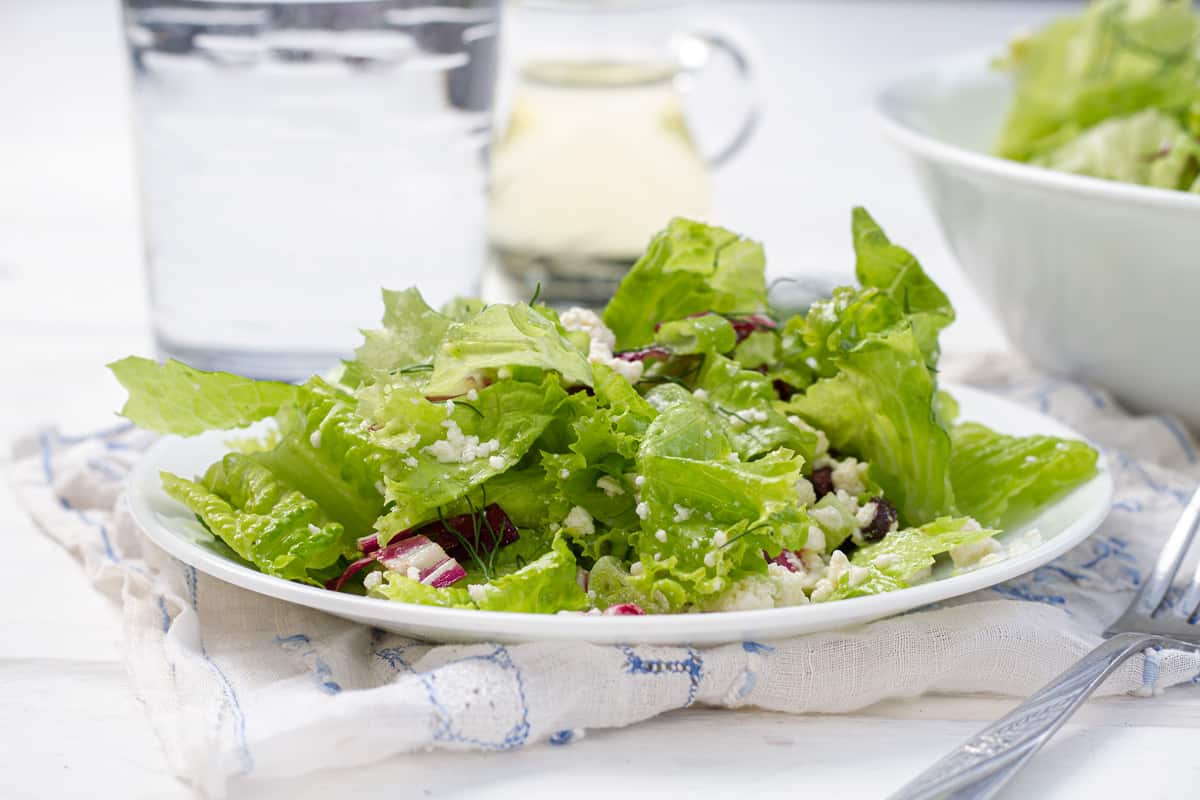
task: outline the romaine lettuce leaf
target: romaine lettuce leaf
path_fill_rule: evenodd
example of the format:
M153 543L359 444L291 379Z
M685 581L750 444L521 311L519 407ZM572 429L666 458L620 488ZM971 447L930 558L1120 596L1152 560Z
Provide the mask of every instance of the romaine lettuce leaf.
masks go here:
M121 414L141 428L162 433L190 436L209 430L224 430L242 427L274 415L280 407L296 398L299 387L278 382L254 380L223 372L204 372L174 360L161 364L142 357L128 357L107 365L130 395Z
M363 330L364 342L356 349L354 362L347 362L343 380L353 386L372 378L374 374L431 362L452 321L449 317L435 311L426 304L416 287L402 291L382 290L384 312L381 329Z
M536 560L473 591L472 597L480 609L498 611L538 613L553 613L564 610L581 610L587 607L587 597L577 580L578 569L574 555L562 538L555 538L550 549Z
M761 246L724 229L677 217L651 241L645 253L630 269L603 313L603 321L615 334L619 351L642 346L654 341L654 326L660 322L678 320L697 312L744 313L757 312L766 309L765 262Z
M472 488L518 464L552 418L566 395L555 375L547 374L540 385L512 380L501 381L479 390L475 401L432 403L414 391L392 386L362 393L359 405L369 426L383 425L380 430L394 439L406 431L412 443L384 476L385 498L393 504L391 511L376 521L376 530L386 536L436 517L438 507L444 507L465 496Z
M998 154L1023 161L1043 154L1105 119L1127 115L1150 107L1181 116L1195 95L1200 69L1196 51L1200 17L1186 0L1094 0L1081 15L1057 20L1029 37L1015 41L1005 65L1012 73L1016 84L1014 101L997 142Z
M434 359L434 368L424 391L427 396L455 396L466 391L483 371L517 367L528 367L558 373L567 386L592 386L592 368L584 354L571 344L553 319L523 303L512 305L493 305L463 322L450 325Z
M240 556L267 574L320 585L343 556L349 558L357 555L355 540L340 523L332 521L312 499L288 485L269 470L245 455L232 452L212 466L198 483L167 473L161 473L166 492L195 512L209 529Z
M250 455L252 460L269 468L271 472L318 503L325 513L340 523L355 537L367 535L383 509L384 499L379 488L383 475L398 468L400 455L372 437L355 411L355 401L352 396L315 377L299 388L296 401L281 408L277 416L279 435L275 447Z
M472 609L476 608L465 587L457 585L439 588L427 585L409 577L393 571L384 571L381 583L367 592L369 596L400 602L444 607Z
M924 571L934 565L936 556L958 545L980 541L996 534L995 530L982 528L968 517L943 517L919 527L902 529L889 533L880 541L863 545L854 551L850 559L853 565L863 567L875 566L883 573L903 583L910 583Z
M935 368L939 353L938 338L940 331L955 319L954 311L946 295L925 273L916 258L907 250L892 243L868 212L863 207L855 207L852 216L852 229L856 259L856 273L861 286L868 288L877 288L893 301L909 321L928 365Z
M896 506L904 523L917 526L954 511L954 494L950 478L951 439L933 410L936 387L912 329L899 325L889 332L870 336L837 359L839 370L835 376L816 381L804 394L793 397L786 407L828 435L831 449L856 456L870 463L869 475Z
M1007 527L1029 516L1032 512L1093 477L1097 471L1098 453L1086 443L1045 436L1014 437L998 433L978 423L964 422L952 428L951 476L959 509L987 526Z

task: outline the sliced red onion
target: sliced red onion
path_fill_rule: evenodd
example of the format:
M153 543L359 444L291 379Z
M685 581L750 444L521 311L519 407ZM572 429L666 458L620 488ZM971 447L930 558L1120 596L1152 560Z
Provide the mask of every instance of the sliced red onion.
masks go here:
M372 534L357 539L357 546L360 552L367 554L374 552L380 548L380 543L377 534Z
M737 343L741 342L755 332L763 330L773 330L777 327L777 323L767 316L760 314L753 314L743 317L728 319L734 329Z
M355 575L369 565L375 562L376 559L374 555L369 555L358 559L350 564L344 571L341 576L326 583L326 588L335 591L340 591L344 584Z
M437 588L443 588L451 585L466 576L466 570L454 559L448 557L431 569L423 571L419 579L424 584Z
M634 362L641 362L650 359L660 359L665 360L671 357L671 352L668 348L656 345L646 347L634 350L621 351L614 353L614 357L625 361Z
M800 572L805 570L805 566L799 554L794 551L783 549L777 557L772 558L764 551L764 559L771 563L777 564L784 567L792 572Z
M621 616L646 615L646 613L641 607L634 603L622 603L610 606L604 610L603 615L610 616Z

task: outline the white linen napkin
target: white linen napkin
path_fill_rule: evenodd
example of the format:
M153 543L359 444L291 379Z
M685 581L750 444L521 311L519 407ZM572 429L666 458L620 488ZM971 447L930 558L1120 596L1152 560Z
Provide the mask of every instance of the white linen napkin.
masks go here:
M434 646L244 591L195 571L150 544L134 526L122 494L126 475L153 437L124 426L74 439L45 429L17 442L13 475L17 494L45 532L78 557L98 590L123 607L126 660L135 689L176 773L209 795L220 796L235 775L292 776L329 767L368 763L391 754L430 748L505 750L536 742L567 743L587 728L624 726L687 705L758 707L795 713L852 711L881 700L929 692L1027 695L1098 643L1099 633L1127 604L1200 477L1200 458L1192 438L1172 418L1125 415L1103 392L1033 374L1003 359L987 358L943 371L1061 419L1102 446L1117 485L1110 518L1089 540L1053 563L1003 585L928 609L842 631L769 642L746 642L711 648L585 645L570 643ZM1200 678L1200 655L1153 651L1128 662L1107 681L1100 693L1152 694L1166 686Z

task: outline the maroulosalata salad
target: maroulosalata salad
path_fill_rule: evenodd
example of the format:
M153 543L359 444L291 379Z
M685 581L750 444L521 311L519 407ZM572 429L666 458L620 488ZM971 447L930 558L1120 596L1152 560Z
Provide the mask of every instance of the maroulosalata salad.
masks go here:
M769 306L762 246L727 230L678 218L654 238L600 315L579 308L558 312L537 302L494 305L463 299L434 311L415 289L384 292L384 318L338 372L294 386L131 357L110 365L131 396L122 413L145 429L186 436L274 421L231 442L231 451L199 477L161 474L164 490L192 511L227 557L276 577L392 601L481 610L629 614L755 609L834 601L900 589L926 578L944 553L963 566L1003 557L994 532L1030 514L1095 474L1097 453L1085 443L1042 436L1014 438L970 422L956 422L956 402L937 387L938 336L955 317L949 301L909 252L891 243L865 210L855 209L852 225L858 287L841 287L800 313L787 314Z

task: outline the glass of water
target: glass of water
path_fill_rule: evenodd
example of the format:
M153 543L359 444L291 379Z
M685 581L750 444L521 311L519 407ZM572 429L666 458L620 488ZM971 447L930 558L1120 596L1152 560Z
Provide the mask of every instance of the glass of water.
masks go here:
M125 22L131 63L146 256L155 343L160 353L203 369L230 370L257 377L299 379L333 365L357 345L356 330L379 315L379 289L418 285L431 305L474 290L485 252L484 152L489 133L498 31L496 0L274 0L124 0Z
M749 139L760 113L753 90L753 69L746 40L726 21L694 19L689 3L664 0L513 0L505 21L504 90L496 108L500 123L491 155L488 220L491 267L486 295L525 297L540 283L542 300L557 304L602 305L653 235L675 216L706 219L712 204L711 170L735 154ZM684 109L687 89L721 59L730 66L725 77L735 96L720 113L727 126L721 147L701 148Z

